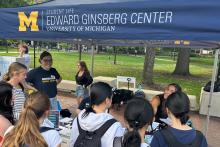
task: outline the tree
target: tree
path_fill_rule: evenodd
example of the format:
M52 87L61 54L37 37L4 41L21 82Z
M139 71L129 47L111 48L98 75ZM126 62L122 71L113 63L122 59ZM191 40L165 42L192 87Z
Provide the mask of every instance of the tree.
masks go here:
M98 55L101 51L102 53L103 47L102 45L98 45L97 48L97 53Z
M154 48L146 48L145 59L144 63L143 76L143 83L146 85L152 85L153 83L153 73L154 63L156 51Z
M190 49L182 48L180 49L179 50L178 57L175 69L173 73L173 74L177 75L181 75L186 76L190 75L189 69L190 57Z
M32 0L0 0L0 8L4 8L15 7L24 6L31 3Z

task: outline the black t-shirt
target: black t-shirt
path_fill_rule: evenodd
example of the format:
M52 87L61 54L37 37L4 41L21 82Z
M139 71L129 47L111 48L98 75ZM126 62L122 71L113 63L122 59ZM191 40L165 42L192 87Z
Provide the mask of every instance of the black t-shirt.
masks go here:
M90 97L86 97L88 98L83 99L80 104L78 108L78 109L82 110L89 107L91 102Z
M56 69L55 68L51 68L49 71L45 70L40 66L28 72L27 76L26 81L33 84L34 87L38 90L46 93L50 98L54 98L57 94L57 85L56 80L60 78L60 76Z

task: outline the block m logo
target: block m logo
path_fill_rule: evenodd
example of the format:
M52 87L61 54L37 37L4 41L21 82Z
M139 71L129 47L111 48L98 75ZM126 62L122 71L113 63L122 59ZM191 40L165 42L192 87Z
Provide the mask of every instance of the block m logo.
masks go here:
M38 11L32 11L30 14L29 18L26 16L24 12L18 12L19 22L19 31L23 32L26 31L27 31L27 27L30 27L31 29L31 31L39 31L38 24L37 26L38 15Z

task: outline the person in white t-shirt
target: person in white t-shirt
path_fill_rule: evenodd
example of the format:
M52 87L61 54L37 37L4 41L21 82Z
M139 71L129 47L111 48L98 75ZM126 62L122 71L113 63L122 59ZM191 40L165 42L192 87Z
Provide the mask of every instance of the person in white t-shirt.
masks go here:
M24 44L20 45L19 46L19 57L23 57L25 59L25 63L24 63L28 70L30 66L30 64L31 58L30 58L28 46Z
M48 147L60 147L60 145L62 141L62 139L58 132L59 131L55 131L57 130L51 128L54 128L54 124L53 126L47 123L49 120L47 119L45 119L41 125L40 127L43 128L43 127L50 128L52 129L47 129L46 131L42 131L41 134L44 138L48 145Z

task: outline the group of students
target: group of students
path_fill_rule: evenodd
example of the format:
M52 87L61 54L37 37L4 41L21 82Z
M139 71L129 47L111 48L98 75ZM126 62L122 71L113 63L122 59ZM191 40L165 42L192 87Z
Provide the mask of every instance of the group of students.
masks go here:
M123 126L118 122L113 123L103 135L102 133L101 142L101 147L145 147L149 146L154 147L190 146L195 147L208 147L206 139L201 132L196 130L188 125L187 124L189 119L190 103L188 96L183 92L178 84L172 83L167 86L163 94L155 96L149 103L143 94L135 94L132 100L127 103L125 110L124 115L126 126ZM80 112L77 117L74 121L72 127L71 146L78 147L81 141L81 145L86 144L86 141L82 141L82 135L86 136L83 130L90 132L99 132L99 128L101 129L103 125L113 118L112 114L106 113L111 105L111 100L112 94L111 87L105 83L100 82L92 84L91 88L90 99L90 105ZM167 117L171 120L171 124L165 128L164 128L153 133L153 139L150 144L146 144L145 136L149 126L151 126L152 122L154 121L162 123L160 118L167 118Z
M28 96L24 102L23 109L17 122L15 123L13 116L12 105L13 100L12 97L12 86L5 82L0 82L0 88L4 90L1 91L1 99L5 101L0 103L1 107L0 106L1 112L0 117L2 124L0 128L1 138L1 142L0 146L5 147L61 147L62 140L59 134L56 130L52 129L44 129L49 127L44 126L44 121L48 116L50 109L50 102L49 97L41 92L35 92ZM7 109L9 111L4 111Z
M165 118L169 117L171 120L171 125L165 129L155 132L150 146L155 147L161 147L183 145L188 145L206 147L207 143L205 137L198 131L186 125L189 118L188 116L190 105L189 98L182 92L181 87L176 84L171 84L165 89L164 94L154 97L151 102L147 101L144 96L136 95L128 103L125 108L124 115L126 126L122 126L121 123L115 120L108 110L111 106L112 98L112 87L106 83L102 82L93 83L90 87L90 94L87 88L93 81L86 66L85 62L81 61L78 65L78 71L75 77L77 84L76 94L80 102L85 95L89 96L89 106L79 112L78 116L73 120L70 142L71 147L77 147L90 146L95 143L97 145L103 147L146 147L150 145L145 142L145 134L148 127L155 121L160 122L160 118ZM52 55L48 52L44 51L40 56L40 66L28 72L27 67L22 64L15 62L10 65L8 72L0 83L0 146L5 147L60 147L62 141L60 135L56 130L49 127L46 122L50 110L57 109L57 85L61 82L62 78L55 68L52 68ZM32 89L34 92L26 97L24 89ZM31 83L31 86L26 83Z
M54 67L52 67L52 57L50 53L46 51L41 53L39 61L40 62L40 66L28 72L28 67L18 62L15 62L10 65L7 73L3 77L2 81L0 83L0 123L1 121L0 130L0 146L17 146L15 147L22 146L48 146L50 147L61 146L62 139L57 131L53 129L46 129L52 126L52 124L48 122L47 118L50 110L57 109L57 102L56 98L57 92L57 86L61 81L61 77ZM24 55L29 52L27 46L21 45L19 50L20 52L20 56L25 58L25 64L29 62L28 55ZM33 91L35 92L29 96L29 90ZM39 132L39 125L41 128L41 135Z

